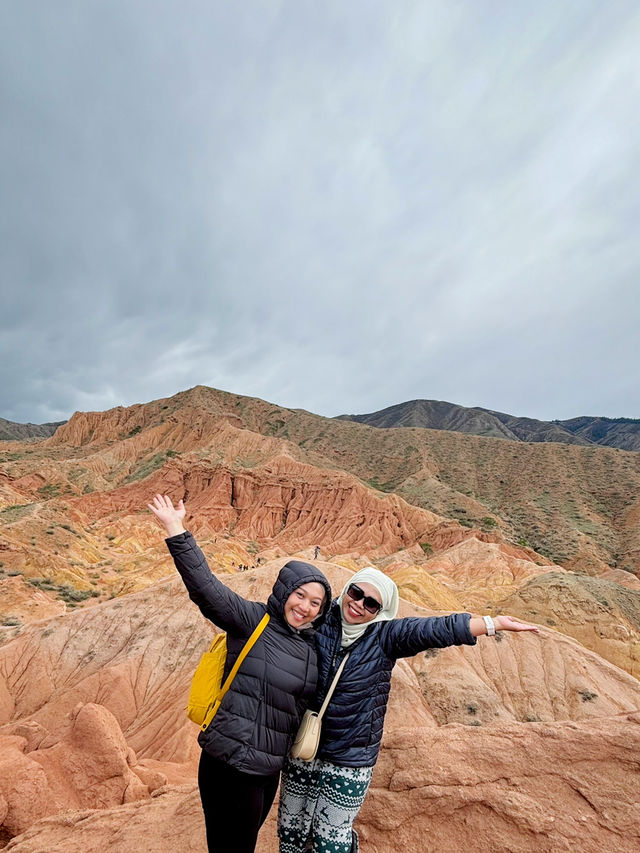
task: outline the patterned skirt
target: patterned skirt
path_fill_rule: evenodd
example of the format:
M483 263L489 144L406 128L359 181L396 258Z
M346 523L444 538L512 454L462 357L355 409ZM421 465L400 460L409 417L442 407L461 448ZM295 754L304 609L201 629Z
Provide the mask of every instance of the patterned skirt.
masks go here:
M352 830L352 826L363 802L373 774L373 767L351 768L338 766L318 758L310 762L289 758L282 774L278 820L278 833L280 840L280 853L350 853L357 850L357 837Z

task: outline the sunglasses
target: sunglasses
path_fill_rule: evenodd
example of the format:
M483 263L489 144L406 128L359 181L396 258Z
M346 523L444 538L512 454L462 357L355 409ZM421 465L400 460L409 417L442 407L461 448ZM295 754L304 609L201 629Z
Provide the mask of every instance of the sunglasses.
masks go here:
M355 601L362 601L363 606L366 611L372 614L377 614L382 608L382 604L372 597L365 594L361 587L354 583L352 583L347 588L346 593L348 597Z

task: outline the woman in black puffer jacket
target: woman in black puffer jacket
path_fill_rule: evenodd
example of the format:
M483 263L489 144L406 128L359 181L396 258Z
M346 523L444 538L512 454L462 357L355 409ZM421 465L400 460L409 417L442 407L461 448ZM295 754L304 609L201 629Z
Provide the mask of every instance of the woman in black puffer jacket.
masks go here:
M212 574L194 538L182 525L185 514L183 501L175 508L167 496L156 495L149 507L166 530L168 547L191 598L205 617L227 632L227 660L224 674L225 678L246 642L266 612L270 617L268 624L246 657L211 724L198 737L202 749L198 778L205 820L209 850L219 853L254 853L258 832L268 813L276 793L281 770L303 713L316 690L318 671L313 628L324 619L331 599L330 585L318 568L304 562L290 561L281 570L266 604L246 600L229 589Z
M399 601L397 586L389 577L372 567L356 573L345 587L316 635L320 672L318 693L313 708L319 708L344 657L349 656L322 721L322 737L316 758L310 762L294 759L288 760L282 780L278 827L281 853L350 853L357 850L357 836L352 826L366 795L380 748L393 668L399 658L410 656L429 648L475 643L478 636L502 630L539 632L537 627L518 622L507 616L473 617L467 612L441 617L395 619Z

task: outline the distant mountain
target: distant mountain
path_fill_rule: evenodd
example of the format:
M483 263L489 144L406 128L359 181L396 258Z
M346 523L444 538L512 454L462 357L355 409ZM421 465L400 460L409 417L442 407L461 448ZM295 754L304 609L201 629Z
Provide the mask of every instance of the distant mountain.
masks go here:
M373 413L358 415L341 415L336 419L352 421L379 428L414 427L458 432L482 436L499 437L514 441L537 442L556 442L586 446L591 445L607 446L625 450L640 451L640 420L626 418L580 417L567 420L542 421L530 418L519 417L478 407L465 407L443 401L423 400L414 400L392 406Z
M46 438L52 435L60 425L67 421L54 422L39 424L33 424L29 423L25 424L13 422L0 417L0 441L14 440L21 441L31 438Z

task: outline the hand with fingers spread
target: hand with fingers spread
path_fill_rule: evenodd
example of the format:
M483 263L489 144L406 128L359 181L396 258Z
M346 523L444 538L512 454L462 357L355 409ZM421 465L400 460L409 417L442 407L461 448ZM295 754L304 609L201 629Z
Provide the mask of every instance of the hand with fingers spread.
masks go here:
M165 529L168 537L175 536L184 532L183 521L186 514L186 510L182 498L176 508L168 495L156 494L152 502L148 503L147 505Z

